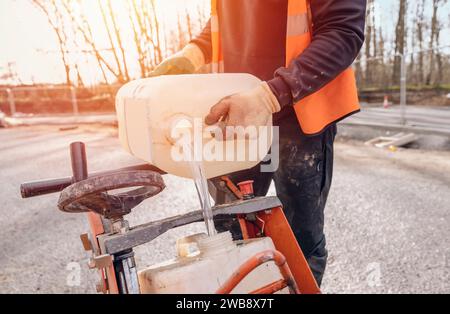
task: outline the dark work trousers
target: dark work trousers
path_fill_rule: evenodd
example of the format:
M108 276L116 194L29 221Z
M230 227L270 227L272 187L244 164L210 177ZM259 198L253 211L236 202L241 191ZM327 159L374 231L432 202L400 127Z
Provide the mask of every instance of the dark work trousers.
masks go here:
M246 180L254 180L254 186L255 196L266 196L273 179L277 194L283 205L283 209L287 218L319 286L325 270L327 258L326 242L324 232L324 209L332 181L333 163L333 145L336 132L336 126L331 124L322 134L315 136L306 136L302 134L296 117L292 108L286 109L278 117L274 116L274 125L279 127L279 168L274 172L264 173L260 171L260 165L251 169L229 174L230 179L236 184ZM219 232L231 230L235 238L242 237L238 223L234 221L221 221L215 220L216 227ZM276 148L274 143L272 150Z

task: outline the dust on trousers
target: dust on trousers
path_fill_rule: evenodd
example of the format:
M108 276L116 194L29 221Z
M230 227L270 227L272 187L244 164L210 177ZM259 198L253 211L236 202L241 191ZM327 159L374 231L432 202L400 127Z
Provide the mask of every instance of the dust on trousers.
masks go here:
M283 209L286 216L318 284L321 284L327 261L326 239L324 233L324 211L332 180L333 164L333 145L336 133L336 125L329 126L320 135L312 136L305 136L301 131L294 112L292 108L285 108L282 112L274 117L274 125L279 126L279 168L273 172L261 172L261 164L251 169L229 174L229 178L236 184L246 180L254 180L254 190L255 196L266 196L273 179L277 194L283 205ZM215 219L216 228L220 232L230 230L235 239L243 239L237 219L229 220ZM262 163L271 164L270 159ZM278 149L274 145L271 150Z

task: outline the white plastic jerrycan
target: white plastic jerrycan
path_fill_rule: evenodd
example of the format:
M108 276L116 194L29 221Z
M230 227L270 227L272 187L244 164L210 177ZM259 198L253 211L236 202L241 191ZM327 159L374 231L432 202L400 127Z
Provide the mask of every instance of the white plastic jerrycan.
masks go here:
M241 135L225 141L216 139L212 136L213 128L204 124L204 120L213 106L226 96L256 88L261 83L259 79L249 74L197 74L195 75L184 75L164 76L133 81L123 86L119 91L116 98L116 109L118 117L119 137L123 147L133 155L156 166L167 173L183 177L192 178L192 161L201 162L206 179L250 168L258 164L266 155L272 143L272 123L271 118L267 126L256 126L242 130Z
M193 249L191 253L187 255L181 254L175 259L156 264L140 271L138 275L141 294L213 294L224 284L241 265L257 254L269 250L275 250L272 240L267 237L233 242L231 234L227 232L212 237L196 235L196 239L190 237L189 241L196 242L197 250ZM246 294L263 287L271 283L282 279L279 269L273 262L266 262L255 269L238 284L232 292L234 294ZM279 292L283 294L288 293L286 288Z

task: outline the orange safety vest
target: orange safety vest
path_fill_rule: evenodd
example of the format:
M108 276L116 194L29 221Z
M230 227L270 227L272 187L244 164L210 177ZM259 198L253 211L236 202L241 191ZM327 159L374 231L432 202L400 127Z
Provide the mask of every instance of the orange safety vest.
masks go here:
M339 75L331 82L318 91L297 102L294 106L297 117L302 130L306 134L311 135L320 133L325 128L329 125L359 111L360 109L355 77L353 70L350 67ZM286 67L308 47L312 40L312 22L310 13L309 0L288 0L288 7L286 49ZM221 39L219 27L219 19L217 11L217 0L212 0L211 7L211 27L212 49L212 71L216 73L224 71Z

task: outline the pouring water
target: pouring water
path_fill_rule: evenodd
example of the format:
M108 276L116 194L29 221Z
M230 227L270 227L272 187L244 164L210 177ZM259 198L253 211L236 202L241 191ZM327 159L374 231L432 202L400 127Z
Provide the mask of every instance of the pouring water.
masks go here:
M203 167L202 162L195 159L193 154L192 145L184 145L184 153L186 158L189 162L192 174L193 179L197 192L202 210L205 223L207 231L209 236L213 236L217 234L217 232L214 225L212 208L208 189L208 185L206 177L204 171Z
M208 189L206 177L205 177L203 168L200 162L195 162L195 161L190 164L192 171L196 188L199 198L201 207L203 211L203 215L207 230L209 236L213 236L217 234L217 232L214 225L212 208Z

